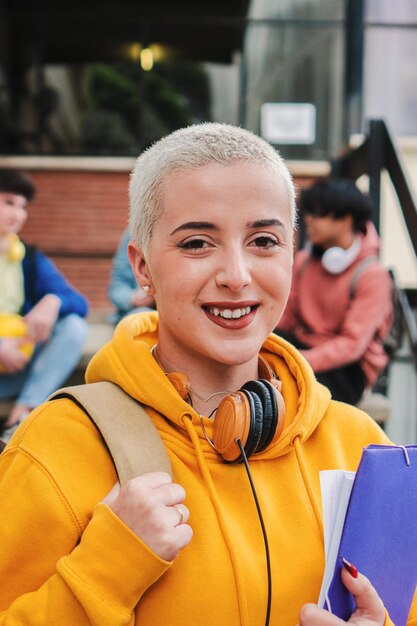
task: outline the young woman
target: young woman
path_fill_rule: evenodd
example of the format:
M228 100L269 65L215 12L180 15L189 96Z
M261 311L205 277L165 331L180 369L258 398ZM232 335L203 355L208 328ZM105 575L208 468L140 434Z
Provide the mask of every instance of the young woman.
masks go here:
M293 253L294 191L290 176L278 154L267 144L244 129L208 123L177 131L154 145L139 158L132 177L129 258L139 286L155 298L158 311L128 317L119 324L112 340L94 357L87 370L87 382L113 381L144 405L158 429L171 460L174 479L162 472L145 474L119 488L111 458L95 427L80 409L67 399L56 400L37 409L17 432L1 457L0 529L1 549L0 623L182 626L245 625L309 626L345 623L316 606L325 561L318 471L333 468L356 469L364 445L388 441L373 420L352 407L332 402L328 390L317 383L308 362L290 345L271 333L284 309L290 288ZM360 626L384 626L392 623L370 582L352 569L342 571L343 582L356 596L358 608L350 621ZM268 573L264 536L245 463L237 463L245 453L268 539L271 577ZM417 610L413 608L409 624L416 624Z

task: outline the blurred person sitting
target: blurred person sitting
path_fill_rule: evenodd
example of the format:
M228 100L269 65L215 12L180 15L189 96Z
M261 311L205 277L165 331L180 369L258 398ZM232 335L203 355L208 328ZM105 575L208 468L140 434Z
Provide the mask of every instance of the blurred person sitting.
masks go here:
M45 401L47 397L65 381L78 363L87 332L87 325L84 319L88 309L86 299L70 285L48 257L34 247L23 243L18 236L27 219L27 204L33 199L36 190L31 180L19 171L8 169L0 169L0 355L0 398L15 400L14 406L6 419L2 439L7 441L18 425L32 409Z
M383 347L383 340L389 330L392 320L391 280L388 273L378 260L379 250L379 238L370 219L372 208L371 200L349 180L335 178L323 180L302 191L300 198L300 211L305 221L308 242L306 248L296 253L291 294L285 311L275 331L298 347L313 369L318 379L330 389L334 399L356 405L360 401L365 388L373 386L389 359Z
M128 243L132 239L127 228L124 232L113 260L110 284L108 290L108 296L116 310L112 318L113 323L118 323L122 318L131 313L148 312L154 310L155 305L153 296L149 295L144 289L139 287L135 278L128 259Z

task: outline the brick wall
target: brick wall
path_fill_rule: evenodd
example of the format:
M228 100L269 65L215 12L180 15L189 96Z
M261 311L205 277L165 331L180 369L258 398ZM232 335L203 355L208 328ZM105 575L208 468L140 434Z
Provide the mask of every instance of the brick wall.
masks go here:
M27 224L22 232L22 238L37 245L52 258L58 267L73 284L89 299L91 309L112 310L106 295L111 265L111 260L127 222L128 208L127 192L129 176L128 172L42 171L28 171L37 187L37 196L30 206Z
M100 162L100 167L85 164L78 170L78 165L83 159L46 159L42 157L22 158L0 158L0 165L6 167L18 167L29 173L37 188L37 196L29 207L29 217L21 237L40 247L56 264L72 284L89 299L91 311L112 311L112 305L108 302L107 293L112 258L127 222L128 210L128 191L129 174L133 161L125 162L121 166L117 159L113 160L116 166L112 169L104 160L94 159L95 164ZM297 187L304 187L326 173L326 163L315 167L306 163L290 166Z

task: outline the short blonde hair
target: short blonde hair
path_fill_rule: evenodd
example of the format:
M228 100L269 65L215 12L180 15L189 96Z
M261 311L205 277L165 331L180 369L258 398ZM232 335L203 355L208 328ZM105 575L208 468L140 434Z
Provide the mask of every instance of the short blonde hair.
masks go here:
M180 129L162 138L140 155L131 174L130 187L130 232L132 237L142 248L146 255L148 250L154 225L163 212L163 190L165 180L174 173L182 170L195 169L214 163L228 165L236 161L252 162L271 169L284 181L288 194L288 202L294 227L296 220L295 193L293 182L288 169L278 152L265 141L250 131L231 125L216 123L204 123Z

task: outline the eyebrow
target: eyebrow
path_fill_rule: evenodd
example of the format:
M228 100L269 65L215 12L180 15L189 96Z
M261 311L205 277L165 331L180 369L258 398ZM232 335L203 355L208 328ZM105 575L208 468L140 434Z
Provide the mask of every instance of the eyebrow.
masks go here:
M179 231L188 230L218 230L218 227L214 224L210 222L196 221L190 221L192 222L187 222L181 225L172 231L169 235L173 235ZM272 226L276 226L283 227L283 222L278 219L262 219L251 222L248 222L245 226L249 229L256 228L260 228Z
M217 230L217 227L213 223L200 221L193 221L182 224L171 232L170 235L172 235L180 231L185 230Z
M253 222L247 224L248 229L249 228L259 228L271 226L278 226L283 227L284 225L282 221L278 219L274 218L276 219L267 219L257 220Z

